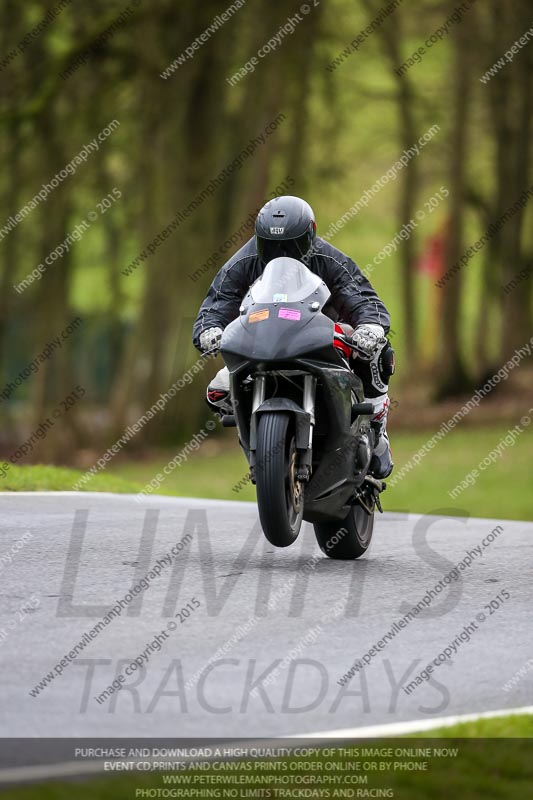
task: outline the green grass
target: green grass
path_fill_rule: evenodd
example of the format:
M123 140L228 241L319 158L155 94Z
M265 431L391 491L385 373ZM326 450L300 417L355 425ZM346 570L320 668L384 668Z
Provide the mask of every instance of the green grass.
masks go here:
M82 475L82 471L45 465L22 466L11 466L4 477L0 477L0 491L70 491ZM99 491L123 493L136 493L139 489L138 485L117 475L103 472L96 476L82 488L82 491Z
M533 738L533 715L512 715L491 719L482 719L472 722L463 723L429 732L428 735L446 738Z
M428 759L428 770L423 772L399 771L392 769L372 771L360 770L359 775L368 775L368 783L364 788L383 788L392 789L397 800L448 800L453 797L462 800L523 800L531 795L533 771L529 738L533 736L533 716L510 716L504 718L474 722L430 732L427 738L417 737L343 742L342 747L400 748L458 748L458 756L433 756ZM2 794L5 800L70 800L74 796L79 800L126 800L137 796L136 791L172 789L162 783L162 773L139 773L78 781L74 784L54 782L18 788L10 788ZM425 761L425 757L370 757L359 755L349 759L390 765L402 761ZM254 787L253 772L247 772L246 791ZM209 775L222 773L202 770L200 774L204 779ZM310 761L325 760L323 756L310 756ZM319 775L315 769L298 774ZM195 788L208 788L209 784L197 784ZM283 774L295 776L297 772L291 770ZM264 796L276 797L272 790ZM311 788L320 789L320 784L313 784ZM445 743L438 740L443 737L450 740ZM504 737L514 737L512 742L506 741ZM346 770L346 774L357 774L352 770ZM238 797L246 796L237 789Z
M520 436L512 447L504 449L499 459L481 474L474 486L469 487L453 501L448 494L505 436L507 427L465 429L457 428L437 444L409 474L385 492L383 502L385 510L424 513L438 513L440 509L448 509L456 515L525 520L533 520L533 496L529 485L533 462L529 430ZM255 488L249 482L239 491L233 490L247 474L247 464L235 441L234 431L227 431L219 438L209 439L179 467L166 476L161 471L180 449L156 452L143 460L115 461L84 485L84 491L138 492L161 472L163 480L155 494L249 501L255 501ZM4 478L0 478L0 490L22 491L43 490L70 490L81 475L80 471L39 465L27 467L11 467ZM397 474L401 468L431 436L433 432L409 433L392 431L391 438Z
M429 513L440 508L454 509L456 514L506 519L533 520L533 498L530 478L533 465L533 455L531 447L531 434L528 430L516 440L514 446L505 449L495 463L483 471L475 483L453 499L448 494L495 448L507 432L508 428L502 427L467 429L457 428L437 444L410 473L385 493L384 500L388 509L400 511L414 511ZM430 432L421 434L392 434L392 446L397 472L431 436Z

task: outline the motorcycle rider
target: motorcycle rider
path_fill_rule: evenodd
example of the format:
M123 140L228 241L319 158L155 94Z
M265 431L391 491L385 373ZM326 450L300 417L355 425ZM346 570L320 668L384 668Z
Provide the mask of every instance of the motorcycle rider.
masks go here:
M193 328L193 343L201 352L218 352L224 328L238 316L242 300L249 288L262 273L267 263L277 257L286 256L299 260L324 281L331 293L328 314L336 321L341 322L343 331L349 335L357 351L357 357L350 359L350 365L363 383L365 398L374 408L373 422L378 434L370 469L377 478L385 478L392 472L393 464L386 427L389 407L388 382L394 371L394 352L386 337L390 327L390 318L387 309L355 262L346 255L316 235L316 224L313 210L307 202L295 196L281 196L269 201L260 211L255 222L255 235L223 265L215 277L201 306ZM225 366L214 378L207 390L208 404L222 414L232 413L228 371Z

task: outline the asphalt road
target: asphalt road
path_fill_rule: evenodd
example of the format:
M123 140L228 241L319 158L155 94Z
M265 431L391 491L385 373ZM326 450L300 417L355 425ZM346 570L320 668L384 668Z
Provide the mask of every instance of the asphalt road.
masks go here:
M532 704L533 670L527 671L507 692L502 687L533 655L532 597L533 523L447 517L385 513L377 522L373 545L364 560L334 563L321 555L308 524L293 547L277 551L262 538L254 504L152 497L140 505L133 497L91 494L12 495L0 495L0 663L0 737L168 736L253 737L294 735ZM336 682L414 606L499 524L494 539L430 600L426 610L414 616L367 659L370 663L343 687ZM162 572L98 633L72 661L59 662L159 559ZM456 639L456 652L408 694L402 688ZM29 693L57 663L59 673L34 697ZM148 664L125 678L127 666L144 651ZM121 674L124 680L113 695L99 703L96 699ZM171 563L164 556L181 539L180 552ZM270 673L273 677L255 692L254 681ZM460 633L475 621L471 637ZM150 646L158 633L161 645Z

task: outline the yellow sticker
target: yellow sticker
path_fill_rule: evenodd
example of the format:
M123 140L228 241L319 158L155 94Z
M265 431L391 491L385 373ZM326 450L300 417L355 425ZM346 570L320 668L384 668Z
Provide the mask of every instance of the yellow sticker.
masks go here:
M262 309L264 310L257 311L250 314L248 318L248 322L254 323L265 320L269 318L269 309Z

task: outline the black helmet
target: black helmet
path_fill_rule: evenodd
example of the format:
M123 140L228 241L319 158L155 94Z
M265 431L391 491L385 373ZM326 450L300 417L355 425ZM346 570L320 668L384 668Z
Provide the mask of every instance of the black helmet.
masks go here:
M302 260L309 252L316 234L316 225L314 213L309 204L300 198L292 196L281 196L269 201L260 211L257 217L255 225L257 252L265 264L275 258L284 256Z

